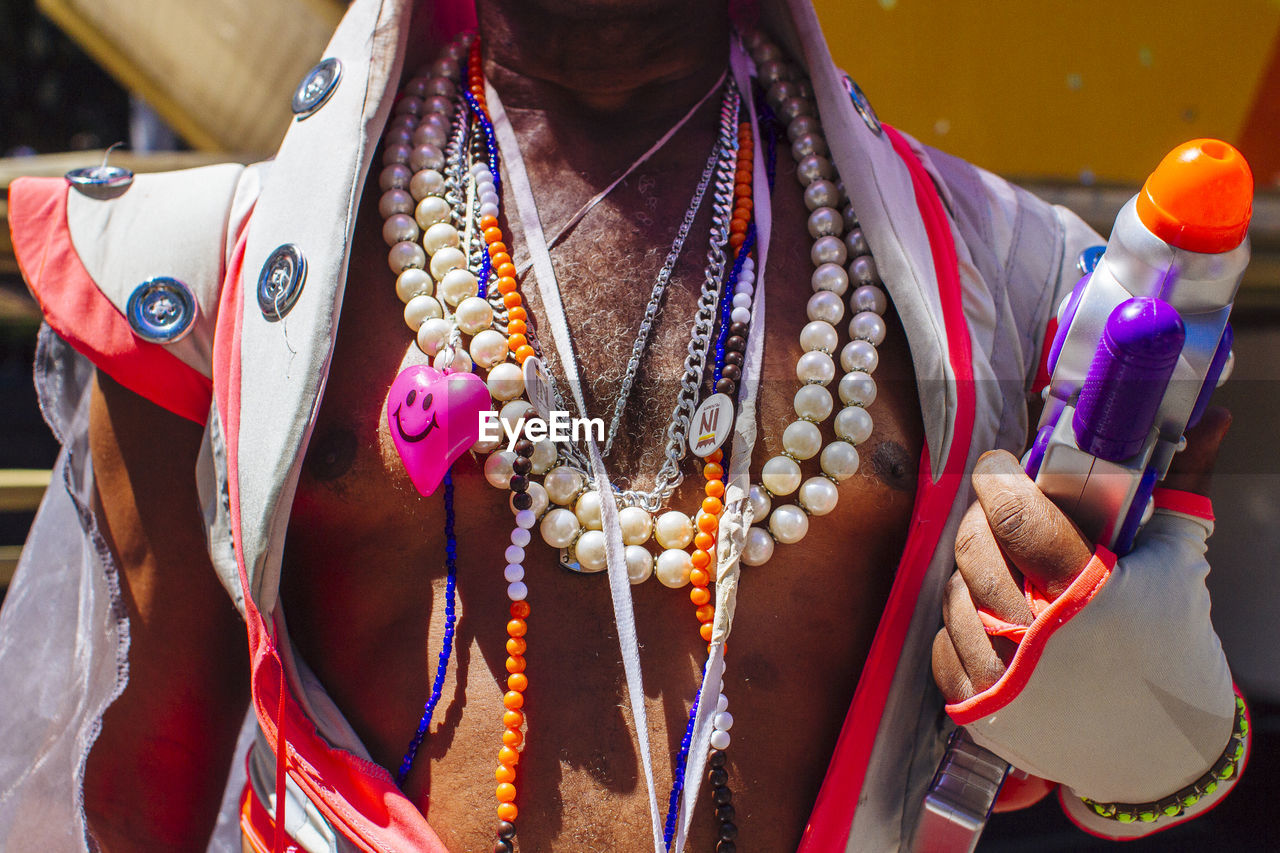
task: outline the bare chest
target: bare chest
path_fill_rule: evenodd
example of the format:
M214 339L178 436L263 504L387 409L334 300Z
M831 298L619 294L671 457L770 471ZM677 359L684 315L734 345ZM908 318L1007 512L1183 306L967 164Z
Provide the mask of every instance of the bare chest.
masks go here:
M445 515L441 493L423 499L409 484L386 429L386 391L406 360L423 360L404 324L377 231L376 212L366 203L353 258L333 365L294 507L282 591L295 643L379 762L395 768L417 724L444 637ZM735 720L728 767L740 824L752 850L793 848L821 781L906 537L922 436L914 378L905 339L892 311L875 378L874 434L862 447L860 472L839 486L840 503L831 514L815 518L803 542L779 546L767 565L743 571L725 688ZM648 832L648 808L606 580L565 571L536 535L526 560L529 601L527 739L519 768L520 836L525 849L629 849ZM504 552L512 523L507 493L487 484L480 460L464 455L453 467L458 594L455 654L431 730L405 789L453 849L482 849L491 844L494 775L506 678ZM687 195L637 181L556 250L557 269L590 413L608 419L644 307ZM774 233L766 275L765 341L753 483L767 459L782 452L782 433L791 421L812 267L800 193L784 166L774 204ZM644 488L662 464L663 434L675 401L706 250L704 210L675 271L623 417L610 467L616 481ZM688 593L650 581L633 588L659 794L663 801L705 653ZM703 494L699 468L687 460L670 506L692 512ZM711 816L705 802L690 849L710 849ZM525 289L534 319L544 314L531 279ZM551 364L559 358L548 333L540 336ZM834 439L830 418L821 429L825 441Z

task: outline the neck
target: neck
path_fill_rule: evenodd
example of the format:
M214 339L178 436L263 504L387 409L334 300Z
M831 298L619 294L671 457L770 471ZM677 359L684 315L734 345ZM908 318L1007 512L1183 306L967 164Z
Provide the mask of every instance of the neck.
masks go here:
M705 92L727 65L729 36L727 1L691 2L687 0L476 0L479 28L485 44L487 72L510 106L536 105L543 109L559 107L609 114L630 113L654 117L682 111Z

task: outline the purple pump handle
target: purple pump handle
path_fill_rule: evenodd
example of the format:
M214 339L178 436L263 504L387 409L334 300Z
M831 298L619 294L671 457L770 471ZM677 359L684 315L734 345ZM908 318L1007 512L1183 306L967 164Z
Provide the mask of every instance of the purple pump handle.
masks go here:
M1081 391L1072 424L1078 447L1086 452L1103 459L1116 462L1129 458L1139 451L1148 436L1185 340L1185 325L1175 309L1157 298L1137 297L1122 302L1108 317L1100 343Z

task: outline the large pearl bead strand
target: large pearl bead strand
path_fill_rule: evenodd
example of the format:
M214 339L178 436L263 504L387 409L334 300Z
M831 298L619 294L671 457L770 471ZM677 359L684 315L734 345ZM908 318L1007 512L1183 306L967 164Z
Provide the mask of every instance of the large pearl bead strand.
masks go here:
M777 543L794 544L805 538L811 517L831 514L839 500L838 484L852 477L859 469L858 446L870 439L874 423L867 409L876 399L876 385L872 375L878 363L877 346L883 341L888 303L865 237L834 170L807 79L796 77L775 46L755 37L750 45L770 107L784 120L809 216L812 295L807 305L807 323L799 333L802 352L795 369L800 384L793 401L794 419L785 429L781 438L783 452L764 462L760 483L751 487L750 497L756 524L749 530L741 559L744 565L761 566L773 556ZM823 445L820 427L833 414L836 440ZM816 459L820 473L805 477L800 463ZM840 330L848 316L848 339L842 348ZM793 498L794 503L779 502L779 498Z

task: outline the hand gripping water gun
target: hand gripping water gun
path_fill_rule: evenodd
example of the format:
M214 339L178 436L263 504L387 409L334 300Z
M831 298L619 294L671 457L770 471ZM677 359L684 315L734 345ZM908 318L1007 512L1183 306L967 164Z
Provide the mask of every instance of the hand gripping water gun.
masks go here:
M1182 144L1169 153L1119 213L1104 251L1085 252L1080 261L1084 275L1058 309L1056 333L1047 359L1050 379L1036 437L1022 464L1041 490L1078 525L1086 537L1121 556L1129 551L1138 530L1152 512L1152 492L1182 445L1184 432L1200 420L1214 388L1228 378L1233 362L1228 314L1250 255L1247 235L1254 183L1247 163L1235 148L1216 139L1199 139ZM999 757L977 745L959 729L954 735L926 798L912 849L918 853L973 851L1009 768Z

